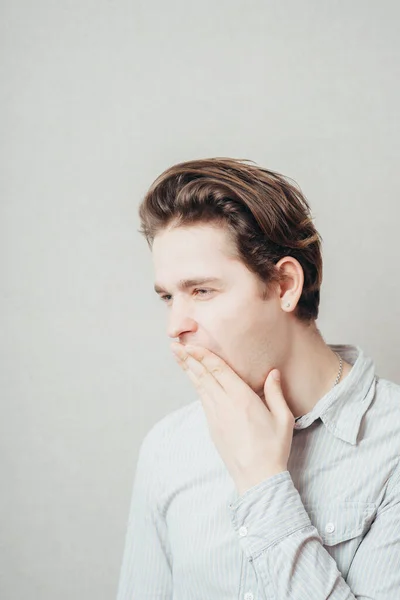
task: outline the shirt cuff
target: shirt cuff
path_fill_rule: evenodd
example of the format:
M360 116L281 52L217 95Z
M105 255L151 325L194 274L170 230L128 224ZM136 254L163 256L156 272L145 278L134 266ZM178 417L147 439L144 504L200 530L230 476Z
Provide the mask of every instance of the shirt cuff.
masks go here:
M250 560L254 560L259 554L282 539L305 527L310 526L311 522L302 502L300 495L294 485L289 471L285 471L272 476L249 489L238 499L229 505L232 521L245 553Z

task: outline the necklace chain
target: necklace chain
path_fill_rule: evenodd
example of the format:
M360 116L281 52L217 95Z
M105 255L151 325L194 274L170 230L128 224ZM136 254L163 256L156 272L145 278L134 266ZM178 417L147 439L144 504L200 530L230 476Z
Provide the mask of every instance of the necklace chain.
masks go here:
M336 352L335 353L336 355L339 359L339 369L335 382L333 386L334 387L338 384L341 378L343 369L343 361L341 356ZM301 418L300 416L295 419L296 421L300 419Z
M339 382L342 374L343 368L343 362L342 358L339 354L335 352L335 353L339 359L339 371L337 376L333 387L335 387Z

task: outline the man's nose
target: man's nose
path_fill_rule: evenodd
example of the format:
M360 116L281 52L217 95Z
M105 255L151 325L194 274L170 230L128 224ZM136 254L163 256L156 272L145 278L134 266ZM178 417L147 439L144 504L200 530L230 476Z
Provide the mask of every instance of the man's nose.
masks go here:
M168 324L167 328L167 332L168 336L172 338L176 338L181 336L185 333L194 333L197 329L198 325L194 318L189 315L187 311L184 311L182 305L180 308L176 307L172 307L170 312Z

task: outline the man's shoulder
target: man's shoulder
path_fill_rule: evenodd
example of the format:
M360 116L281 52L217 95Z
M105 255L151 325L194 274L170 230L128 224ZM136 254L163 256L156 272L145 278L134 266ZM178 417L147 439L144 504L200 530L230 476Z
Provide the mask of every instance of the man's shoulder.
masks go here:
M388 402L393 402L395 407L400 408L400 384L393 381L382 378L377 375L377 393L385 397Z
M200 400L196 400L169 413L154 423L150 428L143 439L142 446L148 450L161 449L166 447L171 448L171 444L176 444L198 433L200 424L205 419Z
M400 385L390 380L376 376L375 402L372 406L371 415L380 423L384 424L385 428L391 427L394 430L398 430L400 436Z

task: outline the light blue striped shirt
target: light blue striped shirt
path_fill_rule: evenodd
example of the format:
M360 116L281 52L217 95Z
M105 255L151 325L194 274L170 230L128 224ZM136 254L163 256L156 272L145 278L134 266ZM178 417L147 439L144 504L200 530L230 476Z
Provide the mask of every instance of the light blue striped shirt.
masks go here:
M197 400L169 414L151 428L141 444L132 495L117 600L326 600L400 600L400 385L377 377L373 361L358 346L329 345L353 366L346 378L318 401L312 410L295 423L288 469L254 486L240 496L210 437L201 401Z

